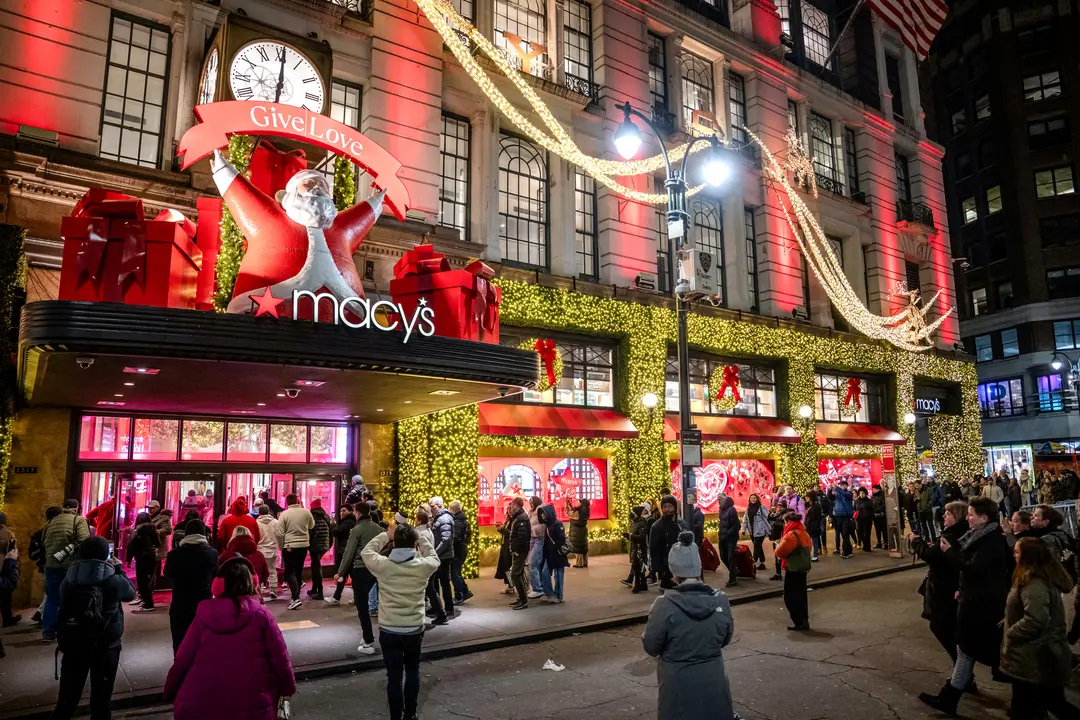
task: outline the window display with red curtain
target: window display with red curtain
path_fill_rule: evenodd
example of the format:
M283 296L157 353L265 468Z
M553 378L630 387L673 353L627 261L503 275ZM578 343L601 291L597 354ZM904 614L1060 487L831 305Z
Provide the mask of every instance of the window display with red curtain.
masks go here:
M882 472L882 467L880 459L874 458L833 458L833 459L819 459L819 481L822 489L826 490L835 486L842 479L847 480L850 489L854 491L861 487L867 487L868 492L871 486L880 484Z
M702 468L697 471L695 481L698 507L706 514L719 512L719 498L722 493L732 497L739 512L746 510L749 496L754 493L758 494L764 507L768 508L775 486L774 461L766 459L704 459ZM677 459L670 462L671 470L671 486L675 497L681 501L681 465Z
M552 504L560 521L567 521L566 507L568 501L575 507L582 498L590 501L590 520L608 519L607 494L608 460L604 458L479 458L479 526L498 526L505 520L506 509L513 497L521 497L527 501L533 494L541 497L545 504Z

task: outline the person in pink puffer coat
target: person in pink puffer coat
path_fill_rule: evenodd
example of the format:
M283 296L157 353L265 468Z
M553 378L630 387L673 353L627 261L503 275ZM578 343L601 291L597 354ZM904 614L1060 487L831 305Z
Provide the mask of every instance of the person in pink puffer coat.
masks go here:
M224 583L224 593L219 597L201 602L194 621L187 632L167 676L163 695L166 702L173 702L174 720L275 720L279 698L292 696L296 690L295 679L286 645L274 617L261 605L257 596L250 563L241 556L224 563L218 572Z

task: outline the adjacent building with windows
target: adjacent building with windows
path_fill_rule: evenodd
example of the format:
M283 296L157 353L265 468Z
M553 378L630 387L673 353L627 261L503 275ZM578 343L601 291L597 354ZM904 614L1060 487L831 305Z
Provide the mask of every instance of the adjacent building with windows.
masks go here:
M1059 464L1080 438L1080 419L1070 367L1080 366L1080 349L1073 332L1074 319L1080 318L1080 198L1076 194L1074 177L1080 142L1070 130L1080 124L1076 104L1065 99L1080 87L1073 39L1080 26L1080 9L1075 2L957 2L935 42L924 71L934 97L932 136L947 148L944 165L963 343L977 357L987 470L1006 467L1012 472L1041 463Z
M530 349L539 337L557 343L563 373L553 387L482 403L469 430L480 474L472 486L442 488L444 496L478 504L481 525L497 523L507 491L556 494L576 480L594 502L591 528L616 540L629 507L670 482L676 430L664 413L679 406L671 290L675 274L663 208L628 200L522 133L479 89L416 6L403 0L221 0L135 0L125 3L73 4L69 14L26 2L19 12L0 9L0 45L20 62L0 69L0 221L26 228L30 301L56 297L61 220L90 186L139 196L151 217L170 207L197 221L199 199L215 195L207 161L181 172L174 153L198 103L259 97L268 91L232 65L237 52L215 40L226 22L310 61L313 80L297 79L288 103L305 104L360 130L399 159L413 205L404 222L384 214L353 257L369 296L386 297L395 262L416 243L431 242L456 269L479 257L496 269L503 292L501 343ZM971 438L976 403L970 358L955 348L961 336L956 317L948 317L925 354L905 353L853 333L810 272L750 140L751 131L782 158L792 131L811 156L818 194L805 196L857 296L875 315L894 315L906 308L908 290L942 294L928 322L956 304L949 226L964 225L958 206L947 211L941 147L927 137L915 58L899 37L856 0L680 0L638 7L606 0L454 0L454 6L502 51L585 154L614 159L613 131L623 117L615 105L627 102L653 119L670 145L684 142L694 124L716 129L734 150L732 182L689 199L690 238L715 256L715 297L695 305L691 328L691 406L718 484L723 471L812 487L816 460L880 461L894 445L898 472L914 478L917 451L928 450L954 474L968 469L958 437ZM248 487L229 463L250 451L245 472L275 484L277 455L296 444L281 488L313 473L362 473L388 500L418 484L401 476L419 437L367 417L300 417L284 423L276 396L244 418L204 410L74 407L65 426L86 440L50 482L93 505L134 477L151 422L159 423L170 466L145 469L147 493L172 492L168 473L207 443L215 455L201 466L220 495ZM1071 203L1071 169L1058 160L1029 174L1048 204ZM972 189L979 224L993 196L1000 217L1009 217L1012 188L1004 172L996 195ZM1010 345L1000 331L970 351L997 357L1031 342L1019 320ZM1054 105L1055 82L1048 67L1016 93L1042 93ZM948 399L911 426L902 420L919 399ZM496 87L526 107L492 62L480 60ZM1053 287L1080 287L1080 257L1058 278ZM738 374L741 395L718 398L719 378ZM663 192L663 176L630 178L636 189ZM989 110L1004 113L1024 104L990 94ZM324 152L308 148L308 166L331 169ZM1012 279L1018 301L1030 293L1029 280ZM994 309L1003 290L995 286L981 307ZM360 174L357 199L368 197L370 181ZM648 134L640 158L660 151ZM971 97L968 125L976 125L977 98ZM333 439L331 460L315 452Z

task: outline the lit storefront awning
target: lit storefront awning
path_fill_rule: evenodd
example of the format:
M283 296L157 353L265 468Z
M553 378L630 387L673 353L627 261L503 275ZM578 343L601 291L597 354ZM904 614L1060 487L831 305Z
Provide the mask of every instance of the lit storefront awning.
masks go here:
M479 405L479 432L486 435L515 435L618 439L632 439L638 437L638 430L625 416L615 410L499 403L484 403Z
M902 435L894 430L885 426L850 423L835 423L819 422L816 426L816 438L818 444L859 445L868 445L885 444L902 445L907 443L907 439Z
M706 442L752 442L797 443L801 441L800 435L787 423L780 419L699 415L693 415L693 422L702 433L702 440ZM679 438L679 421L677 415L672 414L665 417L664 441L673 441Z

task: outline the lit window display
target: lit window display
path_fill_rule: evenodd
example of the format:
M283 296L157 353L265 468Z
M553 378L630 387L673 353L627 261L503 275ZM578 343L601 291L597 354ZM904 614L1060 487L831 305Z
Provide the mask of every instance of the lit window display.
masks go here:
M881 460L874 458L837 458L833 459L820 459L818 466L819 483L822 490L834 488L841 479L846 480L850 490L854 491L861 487L865 487L869 490L873 485L880 484L882 471Z
M131 418L127 417L97 416L83 416L81 420L80 435L79 460L102 460L127 459L130 445Z
M343 426L311 426L310 431L311 436L310 443L310 463L345 463L347 453L347 428Z
M270 460L282 462L305 462L307 458L307 427L302 425L275 425L270 425Z
M987 475L994 471L1007 470L1009 477L1018 477L1022 469L1031 470L1033 459L1032 448L1030 444L1017 445L989 446L982 448L986 464L984 469Z
M179 426L179 420L136 418L134 422L133 453L133 460L176 460L178 448Z
M721 494L729 495L734 501L736 510L741 512L746 509L750 494L758 493L764 507L768 508L775 486L774 462L770 460L748 459L704 459L702 467L695 472L695 486L697 498L697 507L707 514L719 512L719 501ZM681 501L682 491L681 463L677 460L670 460L671 485L674 496Z
M207 421L185 420L183 424L183 431L181 455L181 460L222 460L224 428L225 423L221 421Z
M607 494L608 460L603 458L479 458L479 526L498 526L504 521L508 504L515 497L529 498L535 495L541 497L544 503L553 505L560 520L567 521L566 506L568 501L575 507L582 498L590 501L590 520L608 519Z
M227 430L227 459L232 462L264 462L266 458L267 438L267 425L260 423L241 423L229 422Z

